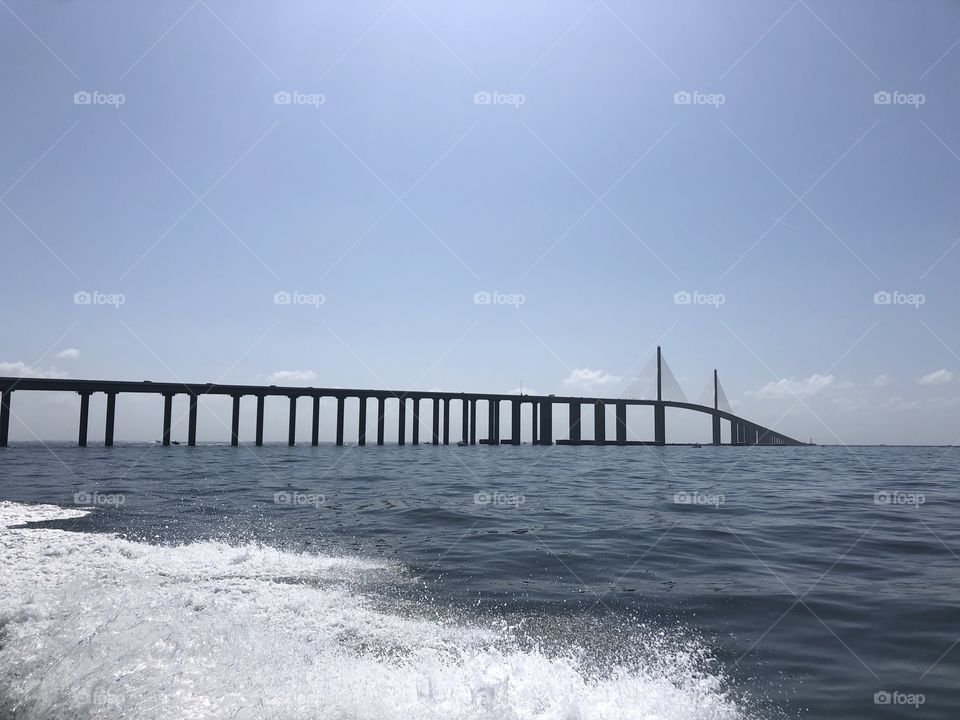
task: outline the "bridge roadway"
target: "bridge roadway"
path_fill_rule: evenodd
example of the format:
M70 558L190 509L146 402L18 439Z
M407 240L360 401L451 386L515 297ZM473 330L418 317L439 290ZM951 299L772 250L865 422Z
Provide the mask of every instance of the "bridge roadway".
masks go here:
M266 397L286 397L289 401L288 444L294 445L297 399L313 398L312 445L319 442L319 414L321 398L335 398L337 405L336 444L344 444L344 405L348 398L359 398L358 444L366 445L367 405L370 399L377 399L377 445L383 445L385 440L385 412L387 399L399 400L397 444L405 444L407 435L405 428L408 402L412 404L412 444L419 444L421 400L432 402L432 440L434 444L450 444L450 403L459 400L461 407L462 443L477 444L476 403L486 401L488 408L487 438L478 439L480 444L520 444L521 405L532 404L532 436L534 444L553 445L553 406L566 404L569 408L568 437L555 441L560 444L634 445L638 444L665 445L665 408L681 409L711 415L713 428L712 444L721 445L721 420L730 424L730 445L800 445L804 443L718 408L715 373L714 407L670 400L598 398L571 396L472 393L218 384L0 377L0 447L8 444L12 395L16 391L42 391L75 392L81 396L78 443L85 447L89 422L89 397L95 393L105 393L107 398L104 444L113 445L117 394L147 393L164 396L162 442L169 445L173 397L182 394L189 398L188 445L196 445L197 399L209 395L225 395L233 398L231 444L239 444L240 399L245 396L255 397L257 404L256 445L263 444L264 405ZM654 407L654 438L650 441L627 441L627 407L632 405ZM585 404L595 407L593 439L582 439L581 409ZM511 403L511 438L500 439L500 402ZM606 405L615 406L615 440L606 439Z

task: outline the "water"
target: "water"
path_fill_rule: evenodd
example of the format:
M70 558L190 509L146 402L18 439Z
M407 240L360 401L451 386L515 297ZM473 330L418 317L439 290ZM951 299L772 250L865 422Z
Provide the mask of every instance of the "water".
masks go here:
M112 448L20 445L0 453L0 717L27 718L950 718L960 716L960 530L957 523L957 451L942 448L418 447L317 448L129 445Z

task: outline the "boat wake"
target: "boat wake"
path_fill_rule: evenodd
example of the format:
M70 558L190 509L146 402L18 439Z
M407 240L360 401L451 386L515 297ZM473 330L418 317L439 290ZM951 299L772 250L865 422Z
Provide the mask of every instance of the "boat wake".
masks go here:
M287 552L263 546L201 542L177 546L136 543L113 536L27 526L23 523L77 518L89 511L4 502L0 504L0 718L101 718L141 720L187 718L557 718L640 718L726 720L746 717L699 648L650 635L637 640L633 661L586 662L574 646L564 653L518 642L509 629L453 621L427 607L414 614L390 602L387 588L412 581L402 566L359 559Z

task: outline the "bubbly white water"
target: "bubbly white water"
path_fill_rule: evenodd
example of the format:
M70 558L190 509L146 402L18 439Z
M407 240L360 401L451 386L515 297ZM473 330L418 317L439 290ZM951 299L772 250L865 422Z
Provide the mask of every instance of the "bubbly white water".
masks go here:
M649 666L609 667L601 674L584 671L573 652L566 657L518 647L504 629L478 628L386 610L383 596L374 601L370 580L402 582L402 570L382 563L279 551L268 547L201 542L180 546L157 546L101 535L17 526L26 522L79 517L87 511L0 502L0 717L148 719L207 718L543 718L731 719L744 717L715 676L703 670L698 652L662 652Z

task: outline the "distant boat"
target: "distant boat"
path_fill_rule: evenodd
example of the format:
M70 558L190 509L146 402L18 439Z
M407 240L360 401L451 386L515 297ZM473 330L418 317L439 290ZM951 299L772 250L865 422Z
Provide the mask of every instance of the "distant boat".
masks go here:
M457 444L458 447L464 447L468 446L468 443L463 441L459 441Z
M702 446L701 444L697 443L696 443L691 446L694 448L701 448Z

